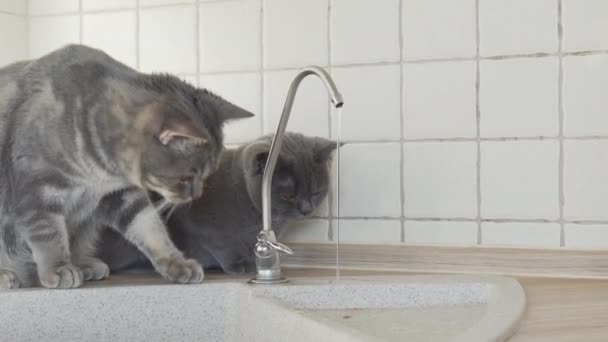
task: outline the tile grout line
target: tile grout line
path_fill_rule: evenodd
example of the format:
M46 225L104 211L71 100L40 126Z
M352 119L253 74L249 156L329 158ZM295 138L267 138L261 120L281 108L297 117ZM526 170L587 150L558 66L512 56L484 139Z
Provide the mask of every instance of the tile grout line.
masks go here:
M135 17L135 59L136 69L140 71L140 0L136 0Z
M383 221L401 221L403 218L405 221L424 222L467 222L476 223L479 219L475 218L453 217L427 217L375 216L343 216L339 219L352 221L356 220ZM510 218L483 218L479 221L483 222L503 224L504 223L526 223L549 224L558 224L563 221L559 219L540 219L528 218L524 219ZM608 220L563 220L564 223L582 225L608 225ZM302 220L309 220L313 219L322 220L330 219L326 216L312 216Z
M327 237L328 241L334 241L334 227L333 223L334 219L334 212L333 208L334 204L333 197L340 194L334 194L334 190L333 185L328 192L328 230ZM327 31L327 56L328 58L327 63L327 67L328 71L332 76L331 34L331 0L327 0L327 15L326 19ZM337 139L333 136L332 115L332 106L331 102L328 102L328 126L329 134L330 138ZM340 133L338 131L338 136Z
M26 14L22 14L14 12L7 11L3 10L0 10L0 14L3 14L12 16L21 17L25 17L28 15Z
M562 0L557 0L557 24L559 65L558 74L558 105L559 139L558 182L558 197L560 229L560 247L565 247L566 243L565 231L564 214L565 197L564 188L564 113L563 90L564 81L563 60L563 21L562 17L563 9L563 4Z
M131 7L120 7L106 8L87 10L78 10L61 12L53 13L37 14L31 15L31 17L38 18L58 17L63 16L77 15L81 13L84 14L93 14L114 13L118 12L131 11L135 10L137 6ZM179 3L159 5L145 6L140 6L141 9L158 9L174 7L189 7L194 4L191 2L182 2L184 3ZM239 1L237 0L229 0L232 1ZM1 14L4 11L0 11ZM206 1L209 2L214 2L212 1Z
M476 146L476 207L477 215L476 219L477 225L477 244L481 246L483 239L482 233L481 214L481 151L480 128L481 117L480 106L480 31L479 8L479 0L475 0L475 28L476 50L476 54L475 63L476 67L475 86L475 92L476 124L476 140L475 138Z
M400 82L399 95L400 133L400 191L400 208L401 218L400 223L401 227L400 238L400 242L405 243L405 204L406 206L405 197L405 183L404 179L405 175L405 166L404 131L405 120L404 113L404 70L405 66L403 62L404 37L403 28L403 0L399 0L398 16L399 24L398 23L399 31L399 49L400 57L399 70L400 74L399 76Z
M233 2L242 1L240 0L195 0L198 2L215 3L219 3L223 2L227 3L228 2ZM172 4L166 4L164 5L160 4L162 5L157 5L155 6L161 7L172 6ZM188 4L190 3L186 2L182 4Z
M536 54L495 56L487 57L480 56L477 58L450 58L438 59L408 60L393 62L394 61L384 62L372 62L345 64L332 64L332 68L341 69L357 68L361 67L388 66L403 64L427 64L436 63L478 61L495 61L517 59L525 59L559 57L559 53L534 53ZM270 72L279 71L289 71L300 70L299 67L264 67L260 68L251 68L228 70L209 71L201 72L201 74L209 75L247 73L270 71ZM602 55L608 55L608 50L587 50L589 51L569 52L562 52L560 56L579 56ZM328 65L319 65L327 69Z
M557 141L561 138L558 136L553 137L541 136L539 137L512 137L478 138L419 138L393 139L380 139L358 140L341 140L341 142L354 145L375 144L389 144L400 143L402 142L406 144L437 143L456 142L475 142L478 140L481 142L507 142L520 141L524 142ZM572 137L563 137L563 141L583 141L604 140L608 140L608 136L574 136ZM231 145L238 145L241 143L235 143Z

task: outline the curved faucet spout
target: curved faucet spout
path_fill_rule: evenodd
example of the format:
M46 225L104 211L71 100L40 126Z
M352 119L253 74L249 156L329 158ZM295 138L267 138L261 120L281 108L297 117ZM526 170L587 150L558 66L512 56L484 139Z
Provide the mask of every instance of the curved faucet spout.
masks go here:
M249 282L255 284L272 284L288 281L281 274L279 256L279 252L289 254L293 252L286 246L276 241L276 237L272 228L271 186L274 171L282 145L286 128L297 90L302 80L309 75L317 75L325 85L330 95L333 105L337 108L343 107L343 99L331 77L326 71L319 67L315 66L309 66L300 71L291 83L283 109L277 130L273 138L270 149L263 176L262 187L262 193L263 229L258 235L258 240L255 247L256 267L256 277Z
M310 75L315 75L321 79L328 91L333 105L337 108L343 107L343 99L334 82L330 75L322 68L315 66L308 66L300 71L295 77L290 86L279 123L277 130L272 141L263 176L262 189L263 219L263 229L268 232L272 230L271 223L271 185L275 167L281 148L286 128L297 91L300 84L304 78ZM275 235L271 234L272 239Z

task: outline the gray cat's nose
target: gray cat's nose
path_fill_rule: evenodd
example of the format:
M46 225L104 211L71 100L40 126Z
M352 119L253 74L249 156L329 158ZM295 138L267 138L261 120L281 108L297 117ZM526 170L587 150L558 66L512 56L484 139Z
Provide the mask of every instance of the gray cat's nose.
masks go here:
M311 203L307 201L303 201L298 204L298 210L302 215L306 216L312 213L313 209L314 209Z

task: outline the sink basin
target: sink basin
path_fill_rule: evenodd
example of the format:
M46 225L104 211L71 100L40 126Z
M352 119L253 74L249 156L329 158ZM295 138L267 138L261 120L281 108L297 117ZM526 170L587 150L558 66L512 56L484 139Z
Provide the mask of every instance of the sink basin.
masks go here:
M500 277L454 276L407 276L382 277L347 277L340 280L321 278L295 278L288 284L265 286L251 286L238 281L209 281L201 285L149 285L97 286L65 291L40 289L17 290L0 292L0 329L4 339L18 341L64 341L68 340L107 341L308 341L316 339L322 341L503 341L512 333L525 308L524 291L516 280Z

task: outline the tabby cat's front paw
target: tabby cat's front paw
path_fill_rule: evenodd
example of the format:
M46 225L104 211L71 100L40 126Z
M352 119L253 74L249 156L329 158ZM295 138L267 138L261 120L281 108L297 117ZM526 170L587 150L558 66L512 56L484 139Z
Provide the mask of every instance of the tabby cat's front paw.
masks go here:
M88 258L83 260L79 265L82 271L84 280L87 281L91 280L95 281L104 279L108 277L110 272L108 265L99 259L95 258Z
M67 264L53 269L39 269L39 277L42 285L47 288L59 288L63 289L80 287L83 282L83 275L81 270L77 267L71 264Z
M12 289L19 288L20 284L15 273L9 270L4 269L0 269L0 290L3 289Z
M174 256L159 260L156 266L159 273L165 278L171 281L184 284L189 283L201 283L204 278L204 274L202 266L196 261L192 259L186 259L181 256Z

